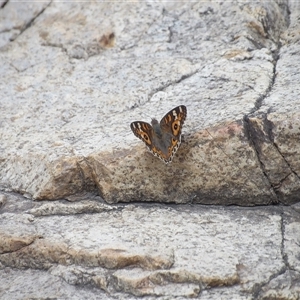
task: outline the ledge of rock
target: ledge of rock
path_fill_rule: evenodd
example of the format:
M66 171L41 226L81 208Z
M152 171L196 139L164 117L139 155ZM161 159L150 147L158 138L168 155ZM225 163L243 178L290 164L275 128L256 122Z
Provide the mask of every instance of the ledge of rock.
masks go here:
M91 208L94 202L94 212L90 210L83 214L81 204L63 201L34 202L23 197L7 195L7 202L1 210L0 227L0 271L1 299L21 298L30 291L35 297L54 297L68 299L137 299L142 296L149 300L164 297L174 297L207 299L238 299L244 295L258 298L284 294L287 299L300 290L298 285L289 286L290 280L299 281L299 206L289 207L261 207L253 208L229 207L225 208L196 205L173 205L165 206L148 204L122 205L100 211L96 204L101 205L97 199L86 200L85 205ZM65 214L57 214L57 210L51 209L57 204L62 207ZM15 206L16 197L19 197L18 211ZM71 207L67 214L67 207Z
M1 129L0 186L2 190L17 192L34 199L60 199L82 192L96 192L108 202L152 201L184 203L258 205L277 203L291 204L299 201L300 174L299 145L299 61L295 33L299 28L296 12L300 7L285 0L261 3L211 3L141 4L123 3L118 9L108 4L53 3L49 2L17 5L9 1L0 9L3 21L0 54L2 78L1 83ZM161 118L168 111L180 104L187 106L187 119L183 129L184 141L171 164L166 165L145 151L145 147L130 131L130 122L137 120L150 121L151 117Z

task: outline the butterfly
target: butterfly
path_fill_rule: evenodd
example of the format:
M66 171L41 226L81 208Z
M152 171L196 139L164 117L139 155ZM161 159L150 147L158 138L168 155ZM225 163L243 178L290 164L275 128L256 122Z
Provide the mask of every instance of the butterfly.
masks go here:
M144 142L149 150L156 156L167 164L171 162L181 143L181 133L182 127L186 118L187 112L185 105L181 105L176 107L170 111L163 117L159 123L156 119L152 119L151 124L141 121L132 122L130 126L134 134Z

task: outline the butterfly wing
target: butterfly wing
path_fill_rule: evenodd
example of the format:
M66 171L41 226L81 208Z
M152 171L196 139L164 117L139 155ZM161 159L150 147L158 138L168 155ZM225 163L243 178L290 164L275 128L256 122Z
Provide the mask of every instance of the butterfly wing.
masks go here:
M176 107L169 112L164 116L160 122L160 126L163 134L162 139L167 142L168 148L168 152L167 157L165 160L166 163L171 162L175 153L176 153L181 143L181 135L182 127L186 118L187 112L186 106L182 105L177 107Z
M182 127L186 118L187 112L187 108L183 105L176 107L170 111L164 116L160 122L161 129L164 131L171 133L175 138L179 138L181 134Z
M140 121L135 121L137 122L132 122L130 126L134 134L145 143L147 147L151 150L153 143L153 134L154 134L152 126L149 123Z

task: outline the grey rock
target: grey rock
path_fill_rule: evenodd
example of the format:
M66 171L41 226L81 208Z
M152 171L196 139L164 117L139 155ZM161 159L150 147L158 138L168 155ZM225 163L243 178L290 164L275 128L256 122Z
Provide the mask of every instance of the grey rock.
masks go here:
M43 13L46 8L50 3L50 1L34 2L35 3L25 2L20 2L20 3L9 1L2 0L0 3L1 10L0 8L0 48L8 44L9 42L14 40L28 28L36 19L39 15Z
M74 208L74 203L66 202L61 210L69 214L60 215L54 210L48 210L46 215L40 214L30 215L24 206L24 212L2 212L0 220L1 248L1 273L14 269L32 269L27 281L34 280L34 270L41 270L46 278L48 273L51 279L57 277L57 284L64 282L71 286L75 286L83 293L87 286L89 293L96 289L107 292L107 300L110 296L129 295L134 299L141 296L158 297L205 297L209 295L216 298L220 296L230 300L230 294L247 299L268 292L266 286L270 285L270 290L279 292L276 278L289 271L297 269L297 259L299 255L298 238L299 215L294 208L244 208L232 207L228 208L208 207L198 205L186 206L134 205L116 206L112 209L83 212L79 202L80 214ZM5 275L0 284L7 289ZM93 206L86 200L88 207L98 207L97 202ZM8 194L7 205L12 200ZM65 298L72 299L71 292ZM44 205L39 203L41 212ZM54 291L52 297L58 297ZM288 278L282 282L287 284ZM293 277L298 278L296 272ZM70 210L65 209L70 205Z
M289 14L290 6L296 13L300 7L283 1L235 4L210 2L197 4L179 3L172 5L155 3L132 6L124 3L117 8L106 3L83 5L79 3L64 3L22 4L14 18L6 13L14 5L8 3L2 8L4 32L11 32L19 27L21 31L14 41L1 48L2 77L1 86L3 116L0 120L2 137L0 183L2 190L18 192L35 199L60 199L77 193L98 191L105 201L111 203L137 200L185 203L257 205L281 202L287 204L298 202L299 183L297 153L298 149L297 100L293 95L298 76L298 60L294 60L292 69L290 57L297 49L293 33L297 28L297 13ZM149 120L148 116L159 117L178 104L185 104L188 109L188 117L183 129L186 138L170 167L165 165L150 155L146 154L143 145L130 133L129 124L135 120Z
M282 299L296 299L299 295L300 291L299 280L298 272L292 271L294 270L289 270L269 282L266 286L262 288L262 291L260 295L259 294L260 299L281 298Z
M0 210L2 206L4 206L6 202L6 197L7 199L6 195L2 194L0 194Z
M299 299L299 186L299 131L299 3L285 0L267 2L207 2L118 3L36 2L26 3L0 2L0 141L0 299L169 299ZM184 141L171 164L165 165L145 150L144 146L130 131L130 122L138 120L150 122L151 117L162 118L171 108L182 104L187 106L188 114L183 129ZM280 204L275 206L248 207L267 204ZM215 204L219 206L205 206L200 204ZM247 207L225 206L234 204Z

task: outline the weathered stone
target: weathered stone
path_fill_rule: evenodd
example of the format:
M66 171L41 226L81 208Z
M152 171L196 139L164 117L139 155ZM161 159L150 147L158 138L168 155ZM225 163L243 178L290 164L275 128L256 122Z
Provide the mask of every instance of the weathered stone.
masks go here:
M4 233L0 233L1 240L0 249L0 254L6 253L9 252L14 252L19 250L33 243L38 237L35 236L15 237L7 235Z
M26 212L36 216L59 215L69 215L87 213L100 213L104 211L114 210L114 207L105 204L87 200L83 200L78 203L57 203L59 202L42 204L35 208L33 208Z
M298 63L299 54L291 43L294 41L294 33L295 27L299 29L299 24L295 15L299 8L299 4L292 2L291 7L290 24L288 29L282 35L282 46L279 51L279 58L276 64L276 71L272 88L268 95L263 100L262 105L255 115L254 119L259 118L261 125L265 130L264 134L268 141L260 141L260 135L254 135L252 139L257 146L256 148L260 160L269 180L275 191L280 202L287 204L294 203L299 201L300 169L299 151L300 147L299 135L300 129L299 114L300 103L295 95L300 94L300 89L298 85L300 66Z
M93 288L78 289L77 286L69 284L58 276L49 274L48 272L30 269L21 271L16 269L3 268L5 269L0 269L1 278L0 276L1 287L0 294L2 300L19 299L23 299L27 296L28 299L51 299L55 298L62 299L73 299L77 300L88 299L103 299L107 300L118 299L128 299L123 293L123 297L119 297L110 296L106 293L102 293L101 290Z
M86 266L101 266L109 269L120 268L131 266L139 266L146 269L169 268L173 263L172 256L168 257L164 257L158 254L143 254L131 252L121 249L102 249L98 251L87 251L80 249L73 249L62 243L55 243L54 241L41 239L35 240L37 238L14 238L1 235L3 239L3 245L0 249L0 253L5 253L0 258L1 263L4 265L20 268L28 267L35 268L47 269L54 264L60 264L65 265L76 264Z
M120 163L116 165L113 160L109 159L110 154L87 158L95 173L95 177L104 198L109 202L114 202L121 198L127 201L139 200L150 201L157 198L161 201L182 203L189 202L207 203L228 204L239 203L241 197L246 205L269 203L277 200L272 193L271 188L259 166L255 151L249 146L249 142L245 136L242 123L231 123L199 132L197 135L185 137L186 141L182 146L172 164L165 166L158 160L150 154L137 159L128 153ZM133 164L132 160L137 160L135 167L131 167L131 173L127 172L129 166ZM131 189L132 184L139 186L139 189ZM156 172L161 166L165 172ZM184 161L184 168L181 167ZM222 194L222 199L218 196ZM144 148L140 147L143 152Z
M16 3L0 0L0 108L0 299L138 299L142 296L144 300L197 298L202 299L299 299L299 176L300 172L299 149L300 116L299 85L299 2L280 0L256 2L173 2L121 3L117 6L110 3L47 2L39 3ZM132 121L163 117L166 112L180 104L185 104L189 112L183 128L184 140L172 163L167 166L145 151L145 147L132 133L129 126ZM289 207L279 205L260 208L210 207L199 204L239 205L250 206L270 204L293 204ZM105 201L111 203L138 201L150 203L108 205ZM186 205L159 204L154 202L190 203Z
M7 30L29 25L14 41L1 49L0 59L3 64L1 87L4 116L0 119L2 131L0 187L8 191L15 191L35 199L58 199L86 191L95 191L96 185L101 196L109 203L138 200L185 203L190 202L218 204L260 205L278 202L291 203L298 201L298 175L293 150L289 153L284 145L292 141L291 130L277 133L275 128L281 128L280 117L269 113L263 118L273 124L270 141L262 141L261 149L268 152L260 154L256 148L260 136L248 135L251 121L258 117L250 114L260 110L273 108L272 99L282 86L279 74L282 64L289 61L289 51L293 51L293 40L288 33L290 23L296 29L294 14L289 21L289 4L284 1L260 3L245 3L239 6L231 3L178 3L174 6L161 3L132 5L124 3L117 9L109 4L51 3L23 5L25 11L34 6L30 14L18 19L21 25L7 26ZM146 154L143 145L130 133L129 124L136 119L147 120L145 114L158 118L178 104L185 104L188 109L188 118L183 130L186 140L170 166L164 166L156 159ZM285 103L286 118L291 113L297 113ZM6 4L0 12L4 15L14 4ZM299 149L296 138L291 149ZM282 36L286 42L281 49L280 41ZM297 82L297 71L290 75ZM11 17L7 17L11 24L17 24ZM271 149L275 161L268 156ZM13 90L14 103L10 102ZM128 14L133 22L127 22ZM246 122L248 114L250 123ZM280 56L275 55L280 50Z
M270 281L267 285L262 288L262 292L259 295L259 299L290 299L295 300L299 298L300 290L300 279L299 272L296 272L292 270L289 270L275 278Z
M299 255L298 251L300 242L299 227L299 221L297 220L298 221L290 222L291 223L285 225L284 245L284 249L286 256L288 266L289 265L290 269L299 272L300 268L299 263Z
M176 281L172 278L168 278L169 274L158 272L160 273L147 273L138 271L130 270L124 270L118 272L118 271L113 274L112 284L116 290L139 296L153 295L156 296L167 296L171 294L174 297L182 296L189 297L195 297L199 295L200 289L199 284L195 284L187 283L189 278L181 278L182 281ZM175 277L180 277L179 272L175 272ZM169 283L174 282L175 284Z
M226 287L241 295L254 295L259 285L266 283L277 274L282 274L287 268L285 256L291 266L295 263L299 251L292 239L296 236L295 230L300 218L293 215L293 223L284 227L284 248L282 248L282 210L227 208L229 209L206 208L200 205L167 207L137 206L130 205L91 214L78 214L73 209L74 215L57 215L55 211L50 210L46 217L34 217L30 222L28 214L1 213L0 226L6 237L17 237L11 233L21 228L19 240L29 239L33 231L38 238L18 249L13 249L0 255L1 267L44 269L54 276L59 276L71 284L82 286L89 285L106 291L111 294L126 293L132 295L196 297L206 291L216 295ZM289 219L293 214L292 209L287 216ZM66 204L73 208L74 203Z
M6 195L2 194L0 194L0 211L3 205L4 206L6 202Z
M3 47L11 41L15 40L24 30L26 30L45 9L50 3L50 1L35 2L31 3L27 2L16 2L1 0L0 3L0 47Z
M108 285L109 281L108 280L109 276L108 272L102 269L96 268L85 268L73 265L69 266L58 265L53 267L49 270L50 274L64 279L68 284L73 285L81 285L79 286L88 285L96 286L96 287L102 290L108 291Z

